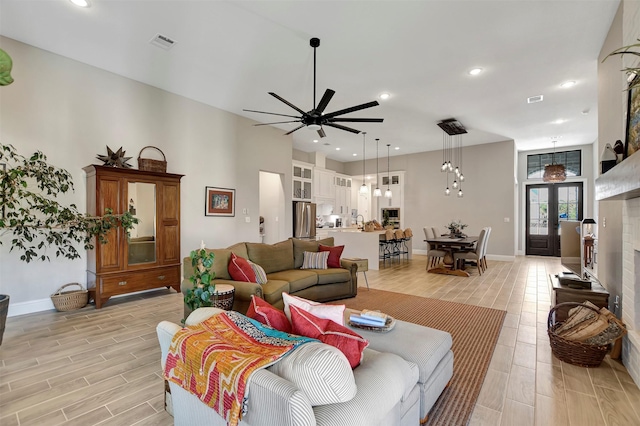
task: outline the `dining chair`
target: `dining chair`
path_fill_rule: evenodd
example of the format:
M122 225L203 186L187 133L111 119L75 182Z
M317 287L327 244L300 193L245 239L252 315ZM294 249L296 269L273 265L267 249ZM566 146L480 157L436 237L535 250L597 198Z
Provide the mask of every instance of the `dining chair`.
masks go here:
M438 263L440 263L441 259L444 259L446 252L443 250L438 249L435 245L429 244L427 241L426 245L427 249L427 261L426 268L427 270L431 268L436 267ZM438 238L441 236L434 233L435 228L431 227L423 227L424 234L426 240L434 238Z
M489 237L490 237L492 228L490 227L486 227L486 232L485 239L482 252L481 255L481 262L483 270L485 272L488 267L486 259L486 254L488 245Z
M459 251L453 253L454 261L456 268L463 269L464 261L468 260L472 260L476 261L476 265L478 269L479 274L482 275L483 269L481 265L481 259L483 251L487 233L486 228L483 228L480 233L478 241L475 250L471 251Z

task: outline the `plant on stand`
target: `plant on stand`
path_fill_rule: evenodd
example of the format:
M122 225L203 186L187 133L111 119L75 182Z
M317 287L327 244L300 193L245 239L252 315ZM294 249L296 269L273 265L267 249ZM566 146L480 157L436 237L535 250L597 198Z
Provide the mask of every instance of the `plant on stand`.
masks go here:
M109 232L114 228L121 227L128 233L139 220L128 212L121 214L113 214L113 210L107 209L102 216L90 216L79 212L75 204L66 206L57 201L67 193L74 191L72 177L68 171L51 166L42 152L38 151L28 157L21 156L12 145L0 144L0 162L4 164L0 171L0 245L5 238L10 239L10 251L15 250L21 252L20 259L28 263L34 260L50 260L48 249L54 247L56 257L63 257L74 260L81 257L76 245L81 243L85 250L93 249L96 240L100 243L106 243ZM0 321L4 324L1 317L2 309L0 306Z
M213 266L214 258L214 253L206 251L203 243L200 249L191 251L190 256L193 269L193 273L189 278L194 287L187 290L184 299L185 304L193 311L198 308L203 307L212 307L214 302L215 286L212 282L216 274L209 269Z

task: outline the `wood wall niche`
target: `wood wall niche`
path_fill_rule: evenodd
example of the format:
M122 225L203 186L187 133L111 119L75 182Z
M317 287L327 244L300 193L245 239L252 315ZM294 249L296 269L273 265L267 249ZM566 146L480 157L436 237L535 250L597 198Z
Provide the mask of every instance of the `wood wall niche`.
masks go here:
M130 200L138 199L135 207L136 217L141 216L143 211L147 212L146 220L141 218L141 222L129 238L122 228L112 229L108 235L106 244L94 243L94 250L88 251L87 264L87 286L89 293L89 298L94 300L97 310L112 296L162 287L172 288L180 293L181 271L180 246L180 180L183 175L151 172L94 165L90 165L82 169L86 172L87 200L87 212L92 215L102 215L108 207L116 214L121 214L130 209ZM137 187L141 188L138 198Z

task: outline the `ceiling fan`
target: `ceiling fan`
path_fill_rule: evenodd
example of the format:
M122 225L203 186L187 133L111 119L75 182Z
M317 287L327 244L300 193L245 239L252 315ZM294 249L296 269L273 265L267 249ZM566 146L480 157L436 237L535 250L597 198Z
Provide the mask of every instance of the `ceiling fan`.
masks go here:
M303 123L284 135L288 135L304 127L307 127L312 130L316 130L321 138L326 136L322 126L327 126L354 133L360 133L360 131L337 123L346 122L370 122L379 123L383 122L383 118L341 118L342 115L379 105L378 101L374 101L332 112L324 115L323 113L335 93L332 89L327 89L318 104L316 104L316 49L320 44L320 39L316 38L310 38L310 45L314 50L314 68L313 107L310 111L306 112L273 92L269 92L269 94L284 103L298 112L300 116L245 109L243 111L260 113L293 118L294 120L256 124L255 126L289 123Z

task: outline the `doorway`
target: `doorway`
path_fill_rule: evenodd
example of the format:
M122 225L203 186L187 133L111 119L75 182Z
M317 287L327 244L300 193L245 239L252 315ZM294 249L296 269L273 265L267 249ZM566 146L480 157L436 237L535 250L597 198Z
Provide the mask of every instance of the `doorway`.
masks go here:
M526 255L552 256L560 257L560 221L581 221L583 217L583 186L582 182L569 183L543 184L528 185L526 192Z
M285 228L285 197L283 181L284 175L264 171L260 171L259 176L260 183L259 208L260 222L258 228L261 242L271 244L278 242L286 238L287 234Z

